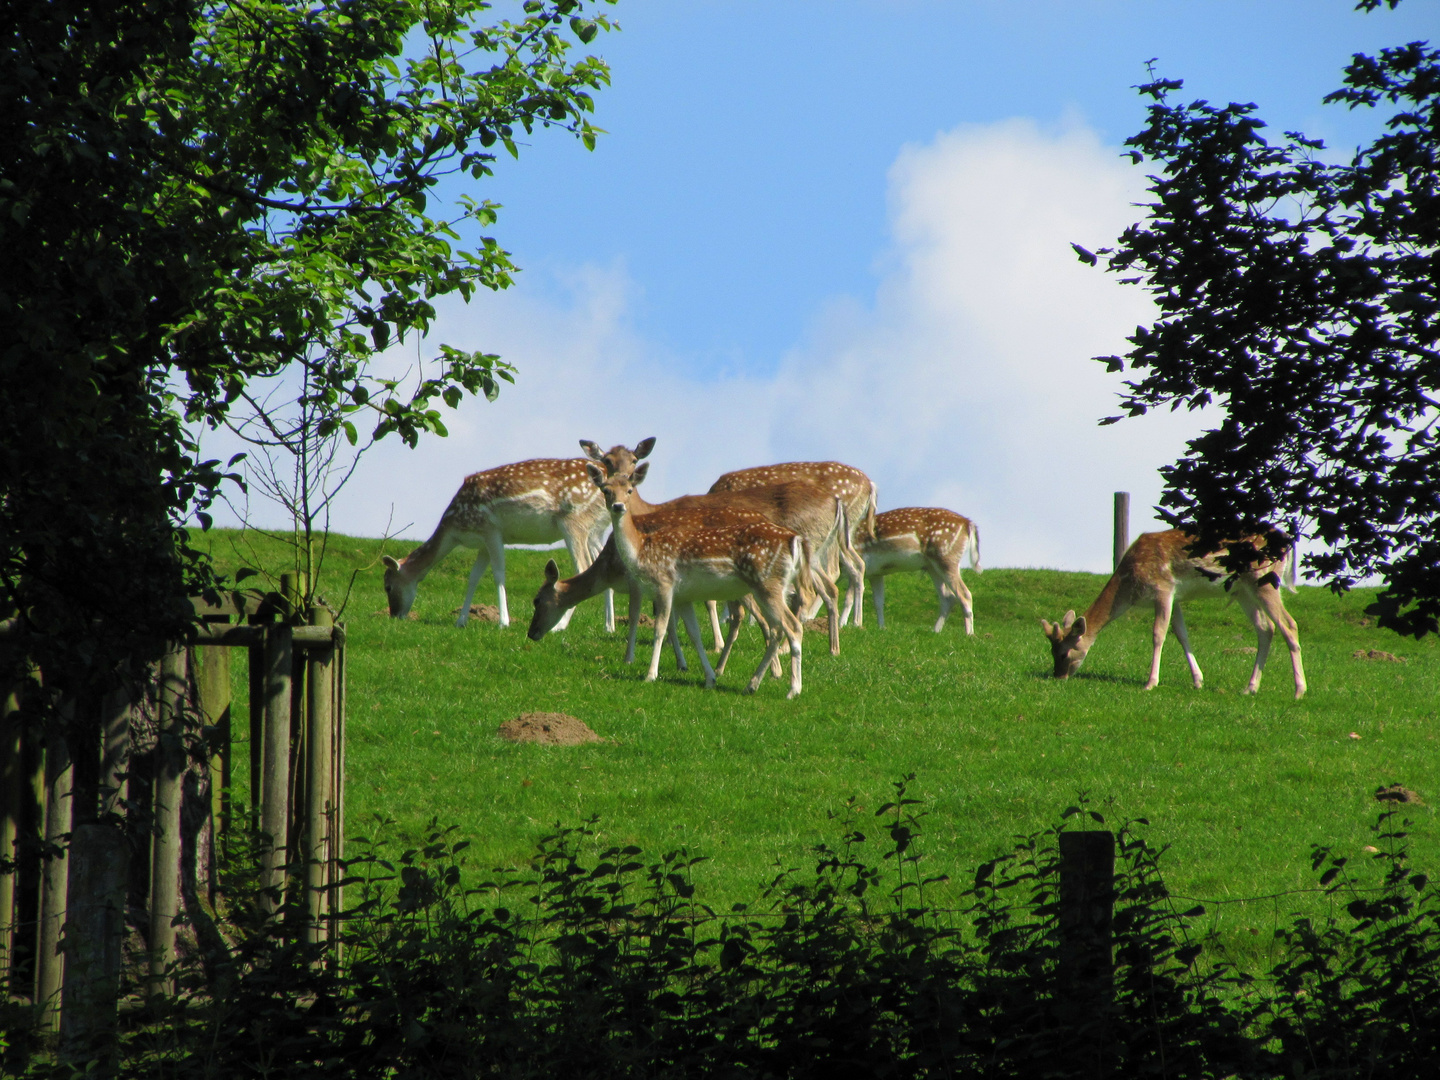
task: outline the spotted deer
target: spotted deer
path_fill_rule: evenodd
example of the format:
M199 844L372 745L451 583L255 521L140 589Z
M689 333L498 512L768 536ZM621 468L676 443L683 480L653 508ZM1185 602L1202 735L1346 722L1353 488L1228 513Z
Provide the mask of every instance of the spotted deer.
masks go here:
M887 511L876 516L872 534L861 541L860 552L865 562L865 575L870 585L878 626L884 630L885 576L906 571L920 571L928 574L934 582L940 607L939 617L934 626L936 634L941 631L952 608L958 601L964 615L966 635L974 635L973 597L961 578L961 563L968 553L971 569L981 571L978 528L968 519L947 509L911 507Z
M752 594L768 625L777 629L769 635L766 652L745 691L754 693L784 639L789 642L791 659L790 699L802 691L802 626L786 604L786 595L808 571L810 560L806 542L798 533L766 521L747 521L715 526L702 524L699 519L646 533L638 526L632 503L645 469L609 477L593 462L588 469L609 510L617 551L631 577L655 600L655 643L646 681L656 680L663 637L676 608L699 651L707 688L715 685L715 674L703 647L693 605L696 600L731 601ZM736 623L721 655L725 660L738 632Z
M421 580L456 546L479 549L455 626L465 627L476 589L488 565L494 567L501 627L510 625L505 582L505 543L565 543L578 570L589 566L601 544L610 516L586 472L585 459L532 459L468 475L449 505L431 537L401 560L384 556L384 585L391 617L404 617L411 611ZM608 631L614 630L613 601L607 593L605 624ZM637 452L618 447L609 452L619 461Z
M723 474L709 489L710 493L746 491L753 488L795 481L810 483L842 500L847 518L849 548L854 550L873 529L878 506L878 495L875 483L862 471L838 462L794 462L748 468ZM861 607L864 588L863 564L858 560L844 567L848 585L846 609L854 609L856 627L861 626L863 617Z
M1297 625L1284 606L1280 591L1282 571L1287 585L1294 588L1294 549L1289 545L1280 558L1264 558L1247 571L1234 575L1220 564L1229 547L1198 554L1191 551L1192 536L1180 529L1142 534L1127 551L1097 599L1079 619L1072 609L1058 625L1040 620L1051 647L1055 678L1066 679L1079 669L1100 631L1132 606L1146 599L1154 602L1153 651L1150 673L1144 689L1153 689L1159 682L1161 652L1171 620L1198 689L1203 685L1203 675L1190 647L1180 603L1192 597L1231 596L1241 605L1256 631L1256 659L1245 693L1256 693L1276 629L1290 650L1297 700L1306 690ZM1273 536L1244 537L1244 541L1263 553Z

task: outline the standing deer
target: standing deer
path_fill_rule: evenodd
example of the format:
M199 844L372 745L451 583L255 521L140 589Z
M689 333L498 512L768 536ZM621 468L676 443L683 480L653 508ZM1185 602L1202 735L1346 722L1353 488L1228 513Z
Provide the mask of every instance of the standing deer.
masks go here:
M876 516L872 535L861 541L860 551L865 563L865 575L871 586L878 627L884 629L885 575L906 571L923 571L933 579L941 611L933 629L937 634L942 630L951 609L958 600L963 612L967 636L974 633L972 595L961 579L960 564L968 552L971 568L980 573L979 529L969 519L944 508L912 508L887 511ZM849 614L848 600L845 615Z
M1290 650L1297 700L1304 695L1306 689L1297 624L1285 609L1279 588L1283 571L1288 587L1294 588L1294 549L1290 545L1282 558L1263 559L1244 573L1232 574L1220 565L1228 546L1197 555L1189 550L1194 538L1180 529L1142 534L1128 550L1096 600L1081 618L1070 610L1059 624L1040 621L1053 653L1055 678L1064 679L1077 671L1102 628L1136 603L1147 598L1154 601L1153 656L1146 691L1158 685L1162 649L1171 620L1198 689L1203 685L1203 674L1192 652L1179 602L1194 596L1231 596L1239 603L1255 627L1257 647L1254 667L1245 694L1256 693L1276 629ZM1242 538L1258 551L1264 551L1271 537L1257 536Z
M510 625L505 582L505 544L564 541L578 570L591 564L609 522L607 510L586 473L587 461L580 459L532 459L469 475L449 505L431 537L401 560L384 555L384 584L391 617L405 617L412 607L421 580L455 547L478 548L456 627L466 626L474 594L488 565L494 567L501 627ZM605 621L607 632L614 630L613 601L607 593ZM621 461L623 454L642 457L640 444L633 452L617 446L609 453Z
M592 463L588 471L609 509L617 551L629 574L655 601L655 643L646 681L656 680L663 639L673 611L677 608L699 652L708 687L714 687L715 677L702 643L692 603L697 600L731 601L752 594L773 632L769 635L766 652L745 692L755 692L784 638L790 643L791 683L787 698L801 694L802 626L785 602L787 593L808 573L809 559L806 542L799 534L766 521L737 520L735 524L709 526L696 519L646 533L638 527L632 508L636 485L645 477L643 465L633 473L608 476ZM737 620L721 656L726 659L740 628Z
M710 493L746 491L753 488L795 481L808 482L841 499L848 522L847 545L853 550L873 531L878 502L877 485L862 471L838 462L795 462L748 468L723 474L710 488ZM844 567L848 583L846 610L854 609L856 627L861 626L863 617L861 607L864 588L863 563L857 561Z

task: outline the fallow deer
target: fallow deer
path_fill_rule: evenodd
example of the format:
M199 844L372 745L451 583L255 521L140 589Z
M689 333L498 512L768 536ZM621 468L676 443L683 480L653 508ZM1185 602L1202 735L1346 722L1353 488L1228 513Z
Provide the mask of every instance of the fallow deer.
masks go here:
M693 607L694 600L731 601L752 594L766 621L776 632L770 634L766 652L745 692L754 693L784 638L790 643L791 683L787 698L801 694L802 626L786 604L786 596L798 579L809 574L807 542L797 533L763 520L718 526L678 525L644 533L638 526L632 508L636 485L645 477L643 466L632 473L609 476L592 463L588 471L609 509L617 551L631 576L656 602L656 640L646 681L656 680L662 641L673 611L677 608L700 654L708 688L714 686L716 676L705 653ZM738 622L733 628L721 658L727 656L738 631Z
M421 580L455 547L478 548L456 627L466 626L474 595L487 566L494 566L501 626L509 626L505 576L504 544L564 541L578 569L584 570L593 560L609 522L608 512L586 473L587 462L582 459L532 459L469 475L449 505L431 537L400 561L385 555L384 585L391 617L406 617L412 606ZM605 622L607 632L614 630L613 601L607 594ZM609 452L621 461L621 453L636 454L618 446Z
M794 462L748 468L723 474L709 489L710 493L735 492L793 481L810 483L841 499L845 509L848 525L847 540L852 551L872 532L878 507L878 495L875 483L861 470L833 461L818 462ZM848 585L846 609L853 607L857 627L862 625L863 617L861 609L864 587L863 565L858 561L844 567Z
M958 600L964 614L966 634L974 635L972 595L961 579L961 562L968 552L971 567L978 573L981 569L978 530L970 520L947 509L911 507L887 511L876 516L872 535L861 541L860 551L865 563L865 575L870 584L878 626L884 628L885 576L896 572L923 571L933 579L941 609L933 630L938 634L943 628L949 613Z
M1145 690L1158 685L1162 649L1171 620L1198 689L1203 685L1203 674L1191 650L1179 601L1194 597L1230 595L1241 605L1256 631L1256 659L1245 693L1256 693L1276 629L1290 650L1297 700L1306 690L1297 625L1284 606L1279 589L1282 571L1290 588L1294 581L1294 549L1291 545L1282 558L1263 559L1243 573L1233 574L1220 564L1228 548L1198 554L1190 551L1192 536L1180 529L1143 534L1132 544L1095 602L1079 619L1072 609L1058 625L1041 619L1042 628L1051 645L1055 678L1064 679L1077 671L1101 630L1133 605L1145 599L1154 600L1153 659ZM1265 551L1269 536L1243 538L1258 551Z
M811 556L810 576L816 591L806 596L806 607L799 612L802 619L810 617L819 603L824 603L830 611L830 647L832 655L839 655L840 598L834 581L840 566L849 574L863 574L863 560L848 543L844 529L837 529L837 520L843 520L842 511L837 511L836 498L818 486L798 480L740 491L684 496L659 504L649 504L635 491L630 510L640 520L657 513L682 510L704 512L724 510L758 515L775 524L799 533L808 543ZM645 478L649 462L639 464L632 473L636 486ZM718 616L712 611L712 626L719 646ZM637 600L632 591L632 605Z

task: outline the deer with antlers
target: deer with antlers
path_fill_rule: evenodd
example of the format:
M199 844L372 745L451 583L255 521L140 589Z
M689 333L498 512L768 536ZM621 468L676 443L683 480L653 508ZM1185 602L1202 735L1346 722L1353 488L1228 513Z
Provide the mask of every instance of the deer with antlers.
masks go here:
M1241 605L1256 631L1256 660L1245 694L1257 692L1275 631L1279 631L1290 652L1297 700L1304 695L1306 689L1297 624L1285 609L1280 592L1282 576L1292 589L1294 584L1294 547L1277 535L1246 537L1239 541L1260 554L1259 561L1242 573L1234 573L1221 566L1229 546L1202 553L1192 552L1193 537L1180 529L1142 534L1127 551L1097 599L1082 617L1069 610L1058 625L1041 619L1042 628L1051 646L1055 678L1064 679L1077 672L1102 628L1140 601L1148 599L1154 602L1153 651L1150 673L1144 689L1152 689L1158 684L1162 649L1171 621L1198 690L1203 684L1203 674L1191 650L1179 601L1195 597L1230 595ZM1283 556L1268 554L1283 546Z
M599 550L610 516L586 472L587 461L580 459L532 459L469 475L449 505L431 537L401 560L384 555L384 585L391 617L405 617L412 607L421 581L455 547L478 548L456 625L463 628L467 624L474 595L485 570L492 565L497 588L501 627L509 626L504 547L506 543L546 544L563 539L578 570L588 567ZM617 445L608 454L616 467L630 467L654 445L652 437L631 450ZM614 631L613 598L607 592L605 622L607 631Z
M786 604L787 594L799 583L810 589L808 544L797 532L740 514L724 525L706 525L701 515L684 515L673 524L647 533L638 526L635 512L636 486L644 479L645 467L609 477L592 462L588 473L609 508L616 550L631 578L655 600L655 644L645 682L658 677L659 657L670 618L677 609L699 652L708 687L714 687L716 676L705 653L693 607L696 600L732 601L751 594L771 629L765 654L745 692L754 693L784 640L789 642L791 659L790 699L801 693L802 626ZM726 660L740 626L736 620L720 659Z
M888 511L875 516L872 533L861 541L859 550L865 565L865 576L869 582L879 629L884 629L885 576L906 571L922 571L933 579L941 611L933 631L940 633L952 608L958 601L964 615L966 635L974 634L973 597L961 578L961 562L968 553L971 567L977 574L981 571L978 529L972 521L947 509L910 507ZM850 610L848 597L843 622Z
M838 462L794 462L748 468L723 474L709 489L710 494L745 491L755 488L796 481L809 483L840 499L846 512L848 548L853 552L873 529L879 500L876 485L864 472ZM862 624L861 604L864 588L863 561L857 559L843 564L848 586L846 601L847 613L853 606L857 628Z

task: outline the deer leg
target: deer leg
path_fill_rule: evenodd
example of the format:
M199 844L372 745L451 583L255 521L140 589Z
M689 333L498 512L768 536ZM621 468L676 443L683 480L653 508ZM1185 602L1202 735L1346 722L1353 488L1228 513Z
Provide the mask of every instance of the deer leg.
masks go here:
M470 573L464 600L455 624L459 628L464 628L468 622L472 602L479 583L490 561L488 541L482 540L477 556Z
M771 628L766 654L745 692L752 693L757 690L771 661L777 656L782 640L788 640L791 654L791 686L786 698L793 698L801 692L801 637L804 628L785 605L783 595L757 594L754 599Z
M1173 630L1180 644L1192 674L1194 687L1199 690L1203 684L1203 674L1191 648L1181 606L1177 603L1173 605Z
M1278 589L1270 585L1262 585L1257 590L1257 600L1263 607L1275 629L1279 631L1290 652L1295 685L1295 699L1302 698L1307 688L1303 668L1297 625L1284 606L1282 597ZM1260 651L1257 644L1257 668L1251 680L1258 690L1259 676Z
M885 580L883 576L872 577L872 594L878 628L883 630L885 626L884 614Z
M731 652L737 640L743 624L742 611L736 602L731 602L727 609L727 616L729 624L729 630L727 634L715 668L717 674L723 674Z
M492 570L497 586L499 614L499 625L503 628L508 627L509 621L506 586L506 571L503 538L497 530L492 537L487 538L491 550ZM556 629L566 628L575 609L568 609L557 624Z
M676 619L672 617L669 624L666 637L677 662L677 670L682 673L688 672L688 664L679 637Z
M764 615L752 594L742 599L740 603L751 618L760 629L768 647L772 636L778 635L779 631L773 622ZM770 667L771 673L778 679L783 676L783 668L777 651L772 656Z
M668 589L657 594L655 600L655 635L650 666L644 681L651 682L657 680L660 657L665 641L671 613L672 595Z
M693 603L687 602L679 606L681 618L697 650L705 677L705 688L710 689L715 686L716 678L716 673L710 664Z
M932 570L940 600L941 608L940 618L935 627L937 633L941 631L948 614L958 600L964 615L966 634L973 636L974 632L973 605L973 597L961 578L958 559L954 565L944 568L943 577L938 575L936 569Z
M713 636L716 648L722 648L724 637L721 630L718 612L718 605L716 601L711 600L706 602L707 609L709 614Z
M633 663L635 655L639 618L642 612L643 604L643 597L639 586L632 581L629 586L628 599L628 624L627 647L624 660L626 664Z
M812 577L820 589L827 612L830 649L832 656L838 656L840 652L839 632L841 619L840 618L839 595L838 588L833 577L812 572Z
M1174 600L1173 591L1162 594L1157 593L1155 601L1155 618L1152 632L1153 646L1152 662L1149 678L1143 689L1151 690L1158 684L1162 650L1169 627Z

